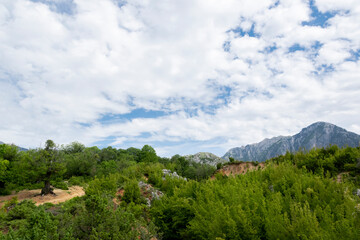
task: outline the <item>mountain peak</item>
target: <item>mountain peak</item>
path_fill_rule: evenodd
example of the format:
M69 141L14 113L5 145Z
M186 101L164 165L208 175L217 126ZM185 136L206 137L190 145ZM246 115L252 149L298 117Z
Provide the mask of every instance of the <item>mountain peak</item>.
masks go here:
M293 152L302 149L310 150L311 148L318 147L316 148L326 147L330 145L336 145L340 147L348 146L353 147L359 146L360 140L360 135L355 134L333 124L326 122L316 122L304 128L298 133L292 136L286 137L281 136L269 139L266 139L258 143L247 145L240 148L239 147L230 149L222 158L228 159L230 157L240 160L247 161L257 161L261 162L273 157L284 154L288 151Z
M316 122L302 129L301 131L311 131L315 129L330 129L337 128L342 129L346 131L346 130L335 125L327 122L318 121L320 122Z

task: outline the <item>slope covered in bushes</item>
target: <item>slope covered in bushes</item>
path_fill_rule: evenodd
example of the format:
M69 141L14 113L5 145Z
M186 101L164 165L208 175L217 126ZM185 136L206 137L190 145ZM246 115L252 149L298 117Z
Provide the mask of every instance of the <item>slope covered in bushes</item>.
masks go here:
M52 186L66 188L73 184L85 186L85 195L57 205L49 204L38 206L27 200L19 202L15 199L5 203L0 212L0 239L360 239L360 207L359 188L360 148L338 148L334 146L323 149L314 149L308 152L289 153L267 161L264 168L256 168L242 175L222 175L221 171L211 178L215 171L214 167L189 161L182 156L176 155L170 159L158 157L153 149L148 145L142 149L86 148L82 144L75 143L65 146L56 148L60 171L50 178ZM47 169L40 158L50 157L40 149L21 153L14 146L0 145L0 160L1 166L0 177L2 194L18 189L30 188L44 185L43 172ZM142 191L140 181L163 193L160 197L148 199L151 193ZM337 174L347 172L343 182L336 182Z

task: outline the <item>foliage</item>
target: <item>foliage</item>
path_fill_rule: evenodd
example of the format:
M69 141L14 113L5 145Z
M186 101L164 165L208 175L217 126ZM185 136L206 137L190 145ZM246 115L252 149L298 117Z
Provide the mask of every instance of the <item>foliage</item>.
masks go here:
M360 165L358 164L360 157L360 147L354 148L348 147L340 149L335 145L324 148L316 149L314 148L307 152L301 151L294 153L290 153L288 152L284 155L268 160L268 162L273 162L278 163L287 162L291 163L295 165L299 168L305 168L309 171L315 174L326 176L326 174L330 174L331 177L336 177L340 173L345 171L350 173L351 178L349 179L360 185L360 180L359 175Z
M140 161L143 162L157 162L158 160L158 158L155 151L152 147L148 145L144 145L142 149L141 148L140 157Z
M83 152L85 149L85 145L84 145L81 143L77 142L73 142L63 147L63 151L67 154L74 154Z
M44 149L40 149L37 154L33 156L32 163L33 167L34 167L39 179L44 182L44 187L42 190L42 194L47 194L53 192L50 188L50 181L55 178L64 174L66 170L65 167L63 154L57 148L55 144L52 140L47 140Z
M59 148L51 141L47 141L44 149L33 149L25 152L12 145L0 144L0 193L6 194L13 190L43 186L45 180L49 180L54 187L66 189L68 185L81 185L85 187L86 196L77 197L59 205L46 204L39 206L28 200L20 202L14 199L6 203L0 211L0 239L150 239L154 237L162 239L360 239L360 198L356 195L360 184L360 148L339 148L333 145L326 148L290 153L268 160L264 169L260 169L237 176L224 176L219 172L212 178L216 168L212 166L189 161L179 155L174 155L171 159L158 157L152 147L145 145L142 149L132 148L125 149L86 147L77 141ZM144 193L139 187L139 181L146 182L164 193L160 199L151 201L151 208L144 204ZM124 190L120 205L113 200L120 189ZM346 172L348 177L341 182L337 182L338 174ZM168 169L181 175L164 175L163 169Z
M86 195L91 196L102 196L108 198L113 198L115 195L117 188L117 180L116 176L113 175L111 176L99 178L96 178L90 182L89 183L87 188L86 189Z
M139 185L138 187L138 182L135 180L131 180L127 182L124 188L125 193L124 194L122 198L123 201L127 203L129 203L134 202L132 203L139 204L144 203L144 201L141 195Z
M360 233L354 230L360 228L360 213L356 207L359 202L359 198L352 195L347 184L339 184L326 177L317 177L288 163L283 163L278 166L270 165L265 170L257 171L235 177L222 178L197 184L191 181L180 188L175 188L172 196L165 197L160 201L155 202L151 210L154 223L163 231L165 239L213 239L217 238L232 239L359 239Z

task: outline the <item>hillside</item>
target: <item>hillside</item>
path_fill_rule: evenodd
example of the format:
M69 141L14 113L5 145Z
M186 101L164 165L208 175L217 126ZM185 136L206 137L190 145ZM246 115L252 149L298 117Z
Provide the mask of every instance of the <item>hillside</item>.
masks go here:
M274 158L266 163L232 161L223 165L216 173L216 167L189 161L177 154L170 159L157 156L155 150L146 144L142 149L131 148L125 149L85 147L77 141L58 149L52 141L47 140L44 149L35 149L31 151L21 151L14 145L0 145L0 193L14 195L0 196L0 239L172 239L300 239L314 239L314 235L321 239L360 239L360 209L360 147L352 148L340 148L333 146L323 149L313 149L306 153L300 152L287 154ZM48 194L43 192L49 179L44 173L51 173L50 180L51 185ZM199 158L213 156L206 154L200 154Z
M232 157L235 159L245 161L257 161L262 162L268 159L284 154L288 151L293 152L303 149L309 150L315 147L319 148L331 145L336 145L340 147L348 146L353 147L359 146L360 140L360 135L351 132L332 124L324 122L317 122L305 128L304 128L298 133L292 136L280 136L269 139L266 139L258 143L230 149L223 157L225 159Z

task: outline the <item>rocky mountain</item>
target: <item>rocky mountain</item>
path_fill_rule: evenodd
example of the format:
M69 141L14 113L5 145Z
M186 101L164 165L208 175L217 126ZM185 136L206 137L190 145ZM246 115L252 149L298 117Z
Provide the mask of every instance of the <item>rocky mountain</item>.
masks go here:
M211 166L216 166L218 162L223 163L228 161L219 157L214 154L207 152L200 152L193 155L190 155L184 156L186 160L193 161L199 163L213 165Z
M294 152L300 149L304 149L309 150L315 147L319 148L331 145L336 145L340 147L350 146L351 147L357 147L360 143L360 135L351 132L332 124L324 122L317 122L305 128L304 128L298 133L292 136L281 136L263 140L261 142L231 149L223 156L223 159L228 159L232 157L237 160L248 161L257 161L262 162L270 158L278 156L286 153L286 151Z

